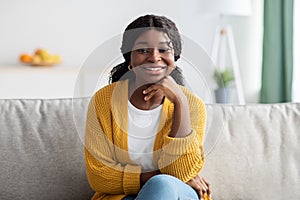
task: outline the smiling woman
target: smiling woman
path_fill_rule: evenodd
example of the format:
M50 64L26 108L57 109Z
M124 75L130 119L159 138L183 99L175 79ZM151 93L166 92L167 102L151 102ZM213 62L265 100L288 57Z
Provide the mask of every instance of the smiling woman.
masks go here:
M177 28L174 23L170 19L163 17L158 16L146 15L135 20L127 26L123 35L121 50L125 61L112 69L110 79L110 83L115 82L119 80L124 80L128 78L134 79L135 77L134 73L130 73L128 67L130 64L131 57L131 53L137 50L141 53L143 50L145 54L145 52L151 50L151 48L141 48L137 49L138 46L134 47L134 45L140 45L140 47L147 47L145 43L137 43L137 38L141 36L145 31L155 27L155 30L159 30L160 33L163 34L162 40L158 47L163 47L163 49L159 49L160 53L161 53L167 49L169 53L173 52L174 62L175 62L180 58L181 50L182 50L181 37ZM171 72L170 76L180 85L184 85L184 80L181 69L177 67ZM139 42L145 42L144 40ZM168 44L164 43L168 41ZM154 47L157 47L155 44Z
M133 47L133 50L131 54L131 58L130 65L132 66L133 70L136 75L136 81L135 79L136 84L140 85L144 85L148 83L155 83L159 81L171 72L175 68L174 59L174 51L171 43L170 45L170 40L167 35L163 32L155 30L149 30L140 35L137 39Z
M203 101L183 87L183 77L181 71L174 63L180 58L181 50L181 39L178 30L173 22L164 16L147 15L138 18L128 25L124 33L121 50L125 61L112 69L111 74L111 83L97 91L93 96L90 102L86 121L85 144L86 172L91 186L95 192L93 199L144 199L209 199L210 191L209 183L199 174L204 164L204 157L203 142L206 123L206 111Z

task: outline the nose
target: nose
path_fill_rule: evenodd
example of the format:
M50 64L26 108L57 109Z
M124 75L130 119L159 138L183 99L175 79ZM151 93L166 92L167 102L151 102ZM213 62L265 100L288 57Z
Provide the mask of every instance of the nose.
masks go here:
M148 55L148 61L155 63L156 62L161 60L161 55L158 49L157 48L153 48L153 50L152 48Z

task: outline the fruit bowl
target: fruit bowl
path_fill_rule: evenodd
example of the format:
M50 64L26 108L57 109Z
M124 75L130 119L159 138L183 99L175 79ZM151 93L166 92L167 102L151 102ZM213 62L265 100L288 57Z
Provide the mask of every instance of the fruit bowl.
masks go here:
M61 63L61 59L59 55L55 54L54 55L50 54L47 50L43 49L36 49L33 55L25 53L24 53L20 55L19 60L22 64L24 64L34 66L53 66Z
M39 63L29 63L29 65L34 66L53 66L58 64L60 63L51 63L45 62L41 62Z

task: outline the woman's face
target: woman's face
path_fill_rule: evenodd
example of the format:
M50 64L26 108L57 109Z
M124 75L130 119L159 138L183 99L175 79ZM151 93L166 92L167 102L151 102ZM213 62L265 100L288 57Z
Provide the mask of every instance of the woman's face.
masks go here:
M131 53L131 60L130 65L134 68L132 69L136 76L136 81L146 84L147 83L154 83L160 80L165 76L169 75L175 67L174 60L174 50L171 41L165 32L159 31L153 29L146 31L139 36L136 40L133 46Z

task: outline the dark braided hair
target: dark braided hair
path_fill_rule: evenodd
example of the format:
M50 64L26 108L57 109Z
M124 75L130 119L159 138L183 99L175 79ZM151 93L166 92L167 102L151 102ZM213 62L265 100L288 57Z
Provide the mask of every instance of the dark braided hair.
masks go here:
M127 68L130 62L130 57L132 49L136 39L144 32L151 29L155 29L159 31L162 31L167 34L171 41L173 45L174 51L174 60L177 61L180 57L181 52L182 48L181 39L179 32L174 22L167 18L163 16L150 15L146 15L138 18L128 25L125 30L122 41L121 51L125 60L123 63L119 64L112 69L110 73L109 82L112 83L121 80L130 79L134 79L135 77L134 73ZM170 76L180 85L184 85L184 80L182 71L178 66L171 72Z

